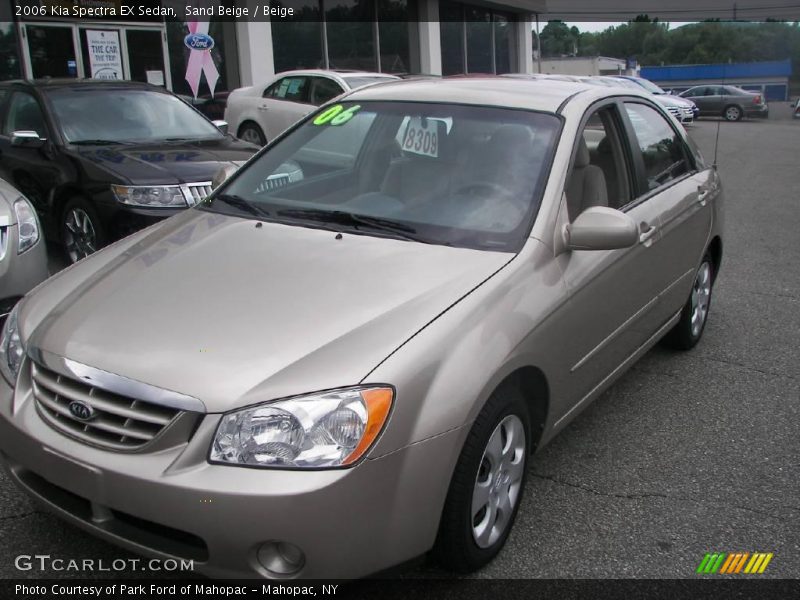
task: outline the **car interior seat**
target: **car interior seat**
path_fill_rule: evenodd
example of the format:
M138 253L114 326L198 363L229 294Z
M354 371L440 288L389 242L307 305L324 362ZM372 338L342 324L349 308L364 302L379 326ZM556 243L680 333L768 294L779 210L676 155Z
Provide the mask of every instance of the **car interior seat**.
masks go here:
M594 206L608 206L608 195L605 177L603 171L600 167L591 164L589 151L583 136L578 137L578 147L569 181L566 187L567 205L569 216L571 221L587 208Z

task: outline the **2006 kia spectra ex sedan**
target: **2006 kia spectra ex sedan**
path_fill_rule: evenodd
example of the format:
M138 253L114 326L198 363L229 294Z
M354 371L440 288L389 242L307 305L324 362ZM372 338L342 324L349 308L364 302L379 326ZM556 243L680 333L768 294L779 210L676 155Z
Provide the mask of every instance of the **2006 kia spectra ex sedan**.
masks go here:
M444 566L463 572L483 566L503 547L521 501L532 453L546 443L660 338L687 350L702 336L722 251L720 183L674 118L643 93L567 82L463 79L388 83L353 92L314 113L272 143L198 206L102 250L56 276L18 304L5 326L0 353L0 449L14 482L62 517L105 539L146 555L194 559L196 568L215 576L312 577L350 578L366 575L430 551Z

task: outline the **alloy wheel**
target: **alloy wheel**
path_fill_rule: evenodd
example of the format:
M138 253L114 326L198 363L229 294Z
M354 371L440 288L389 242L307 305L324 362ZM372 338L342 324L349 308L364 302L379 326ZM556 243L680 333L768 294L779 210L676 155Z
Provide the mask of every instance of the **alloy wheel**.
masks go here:
M711 290L711 268L709 262L703 262L698 271L694 284L691 296L691 330L692 336L696 337L700 335L708 314Z
M96 251L97 247L97 235L90 216L85 210L79 207L74 207L65 216L64 224L65 228L64 232L66 249L70 260L74 263L88 256Z
M741 115L741 112L739 108L734 106L732 106L727 108L725 114L725 118L730 121L738 121Z
M505 417L497 426L490 437L484 451L475 481L472 497L472 532L475 543L481 548L487 548L493 545L504 533L510 522L514 508L520 495L525 466L526 443L524 426L520 418L513 414Z
M264 145L263 136L254 127L248 126L243 129L240 138L244 141L255 144L260 146Z

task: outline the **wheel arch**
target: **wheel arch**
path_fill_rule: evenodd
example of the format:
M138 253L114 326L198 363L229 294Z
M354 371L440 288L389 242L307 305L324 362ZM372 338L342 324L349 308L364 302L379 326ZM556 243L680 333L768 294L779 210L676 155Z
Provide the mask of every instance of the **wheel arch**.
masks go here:
M550 406L550 391L547 379L543 371L537 367L530 365L519 367L504 377L502 381L497 385L489 396L490 397L499 390L508 387L521 393L529 410L531 433L530 452L534 453L538 447L545 429Z
M255 120L251 118L243 118L236 129L236 138L240 137L241 132L246 126L251 125L257 128L262 134L266 143L268 142L264 128Z
M717 235L710 241L708 248L708 253L710 254L713 261L713 280L715 280L719 272L721 264L723 252L723 249L721 237Z

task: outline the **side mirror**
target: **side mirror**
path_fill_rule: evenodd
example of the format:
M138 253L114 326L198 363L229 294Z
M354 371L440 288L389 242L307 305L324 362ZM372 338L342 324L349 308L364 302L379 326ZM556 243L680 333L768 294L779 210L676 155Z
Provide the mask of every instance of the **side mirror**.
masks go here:
M238 168L231 164L225 164L219 169L212 179L212 183L211 184L212 190L217 188L229 178L236 172Z
M36 131L28 130L20 130L18 131L14 131L11 136L11 142L12 146L34 148L40 148L45 145L46 140L45 138L41 138Z
M212 123L219 129L221 133L227 135L229 126L227 122L223 120L213 120Z
M567 224L564 229L564 237L567 248L574 250L610 250L631 247L639 241L639 230L634 220L626 214L620 211L606 207L590 207L583 211L572 224Z

